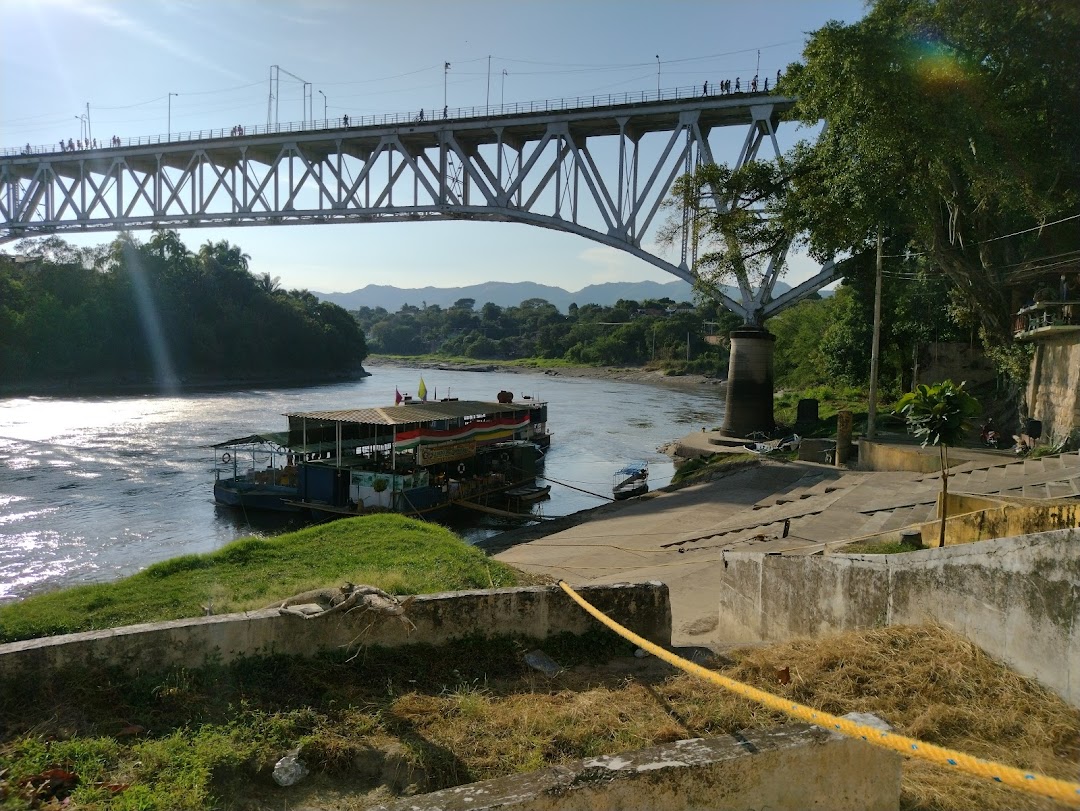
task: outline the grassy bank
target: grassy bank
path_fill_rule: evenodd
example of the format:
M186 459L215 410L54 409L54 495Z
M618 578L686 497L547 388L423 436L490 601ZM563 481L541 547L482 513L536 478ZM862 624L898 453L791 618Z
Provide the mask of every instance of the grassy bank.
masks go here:
M465 639L443 648L369 649L350 662L344 654L316 659L268 658L197 671L175 671L131 683L100 674L71 673L0 692L0 808L24 808L43 775L69 774L66 784L38 794L43 808L68 796L80 810L159 809L366 808L399 796L677 740L773 726L786 718L648 658L636 659L630 647L602 630L587 637L545 640L543 650L567 669L551 680L528 668L522 655L537 643L510 639ZM901 732L979 756L1074 779L1080 738L1080 713L1035 684L1013 674L970 643L937 627L901 627L845 634L733 652L711 664L727 676L827 711L876 713ZM931 765L909 760L904 765L902 809L1029 809L1053 807L1035 797ZM312 774L290 789L277 787L269 777L277 758L295 750ZM790 672L789 684L777 684L781 667Z
M440 526L394 515L379 515L334 521L275 537L241 539L211 554L182 556L153 565L135 575L110 583L82 586L36 596L0 608L0 641L7 642L36 637L204 615L209 610L216 614L260 608L303 591L350 582L374 585L394 594L408 594L517 585L526 576L492 559Z

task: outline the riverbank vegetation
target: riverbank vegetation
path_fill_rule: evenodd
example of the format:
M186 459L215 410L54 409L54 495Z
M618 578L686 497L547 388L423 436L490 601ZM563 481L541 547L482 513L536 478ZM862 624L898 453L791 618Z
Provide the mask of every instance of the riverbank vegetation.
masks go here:
M74 390L98 386L122 387L149 383L162 390L171 390L184 383L263 380L304 380L359 371L367 351L363 333L347 311L304 290L281 291L275 278L253 275L240 248L224 241L206 243L193 254L174 231L156 231L145 244L126 234L105 245L80 250L56 237L18 243L15 256L0 256L0 380L5 391L51 390L60 385Z
M363 809L406 795L674 741L771 727L788 719L651 658L635 659L633 648L604 630L584 636L544 640L541 649L565 669L550 680L529 669L523 655L538 644L532 640L466 638L442 648L366 649L360 657L337 654L313 659L271 657L195 670L175 670L124 681L109 674L59 673L52 678L9 684L0 695L3 731L0 748L0 808L59 807L64 801L86 810L298 807ZM898 732L1065 779L1074 778L1080 713L1034 683L1019 677L957 635L936 627L893 627L732 651L708 664L726 676L832 713L876 713ZM901 808L943 811L1047 808L1047 801L945 768L907 759L902 769ZM311 772L290 789L276 786L270 778L276 760L293 751ZM790 683L777 684L780 669L790 673Z
M708 374L726 371L727 354L723 338L740 322L738 318L709 302L678 303L670 299L641 301L621 300L611 307L587 303L571 304L566 314L544 299L528 299L516 307L501 307L490 302L479 305L474 299L463 298L450 307L405 305L396 313L364 307L354 312L368 339L372 352L391 355L428 356L436 358L528 363L623 366L652 365Z
M34 596L0 607L0 642L135 624L264 608L300 592L325 587L339 587L345 582L373 585L393 594L431 593L440 591L511 586L531 582L527 576L492 559L439 525L388 514L338 520L270 538L243 538L209 554L178 557L155 564L136 574L113 582L75 587Z

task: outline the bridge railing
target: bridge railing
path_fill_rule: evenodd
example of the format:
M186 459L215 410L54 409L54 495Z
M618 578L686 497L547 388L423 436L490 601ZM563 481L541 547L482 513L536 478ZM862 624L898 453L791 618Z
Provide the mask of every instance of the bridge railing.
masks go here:
M714 89L714 84L711 80L707 85L684 86L653 91L629 91L621 93L584 95L544 100L450 108L376 114L365 116L343 116L319 120L286 122L251 126L241 125L239 131L241 136L269 135L407 124L425 124L433 122L555 112L576 109L600 108L718 96L746 97L766 94L766 91L721 93ZM105 152L133 147L161 145L239 137L236 127L222 128L108 139L110 144L100 141L96 147L87 147L84 139L82 148L72 139L75 148L68 150L66 141L50 145L28 145L0 149L0 156L39 155L68 153Z

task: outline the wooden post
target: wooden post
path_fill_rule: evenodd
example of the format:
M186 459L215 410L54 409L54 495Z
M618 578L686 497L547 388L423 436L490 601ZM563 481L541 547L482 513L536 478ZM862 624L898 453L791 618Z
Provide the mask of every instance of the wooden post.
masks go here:
M844 410L837 413L837 440L835 459L835 465L840 466L846 463L850 453L850 447L852 435L852 431L853 417L852 412Z

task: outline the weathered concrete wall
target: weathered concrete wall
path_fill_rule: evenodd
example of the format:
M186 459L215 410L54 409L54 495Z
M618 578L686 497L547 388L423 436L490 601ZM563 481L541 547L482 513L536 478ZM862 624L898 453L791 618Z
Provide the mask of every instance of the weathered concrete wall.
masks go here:
M719 633L724 639L772 641L846 630L935 621L958 632L1023 675L1038 680L1074 705L1080 706L1080 529L1066 530L888 555L787 556L728 551L720 576Z
M907 471L925 473L934 473L941 469L939 448L935 447L924 448L918 444L904 445L879 443L860 438L858 442L858 469L863 470L890 471ZM950 448L948 454L950 468L971 461L987 460L991 463L1001 464L1001 456L992 457L988 454L961 448Z
M993 539L1028 535L1060 529L1080 527L1080 502L1073 500L1050 501L1037 499L1002 499L950 493L948 497L949 508L946 522L945 545L965 544ZM901 540L901 534L910 531L919 531L923 545L936 546L940 538L940 519L859 537L859 543ZM830 549L835 552L844 552L843 547Z
M1067 434L1074 429L1080 429L1080 333L1069 333L1058 337L1042 339L1036 343L1036 355L1033 359L1027 392L1028 409L1031 416L1043 422L1043 436Z
M397 619L359 609L309 620L272 609L133 626L31 640L0 645L0 678L33 672L35 678L45 678L52 669L81 665L116 666L133 673L180 667L198 668L210 658L223 664L247 656L273 653L310 656L321 652L368 645L392 647L423 643L439 645L458 638L474 635L490 636L519 635L540 639L565 632L579 634L601 627L557 586L505 589L421 595L408 607L407 615L416 628L411 629ZM671 625L670 599L667 585L657 582L581 587L579 591L591 603L656 644L670 645Z
M741 811L766 808L775 811L808 809L892 811L899 807L900 755L808 726L794 724L765 731L745 731L737 736L679 741L662 746L611 756L594 758L527 774L486 781L399 800L378 807L378 811L487 811L503 808L518 811L621 811L625 809L663 809L667 811Z

